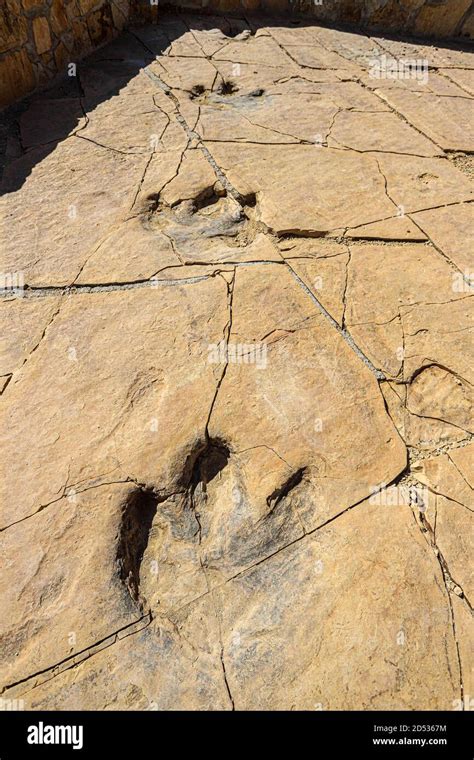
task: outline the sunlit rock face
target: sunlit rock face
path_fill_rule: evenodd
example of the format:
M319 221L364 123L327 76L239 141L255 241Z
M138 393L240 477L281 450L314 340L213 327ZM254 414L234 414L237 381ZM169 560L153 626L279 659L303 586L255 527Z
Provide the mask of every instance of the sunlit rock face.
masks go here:
M78 65L78 74L25 102L6 122L7 149L0 214L2 291L0 540L1 668L2 698L22 700L26 709L300 709L309 710L452 709L472 692L469 630L472 598L472 352L472 118L472 55L459 47L409 43L300 23L163 15L159 24L128 32Z

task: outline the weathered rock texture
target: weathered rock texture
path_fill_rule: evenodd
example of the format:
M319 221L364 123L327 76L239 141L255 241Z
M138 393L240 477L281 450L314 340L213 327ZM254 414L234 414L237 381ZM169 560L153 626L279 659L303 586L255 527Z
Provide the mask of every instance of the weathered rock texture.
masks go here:
M167 5L179 8L230 13L239 11L248 12L262 11L266 13L292 14L309 16L316 20L328 23L356 24L360 27L389 32L406 32L418 35L444 38L458 36L472 38L474 31L474 6L472 0L271 0L168 0Z
M27 101L9 128L0 235L4 282L0 404L2 449L0 504L2 696L34 709L458 709L473 690L471 652L473 471L472 132L473 57L459 48L418 47L311 26L183 16L124 35L80 65L79 78ZM383 55L430 60L429 79L373 79L370 61Z
M469 0L335 0L320 2L316 0L208 0L168 0L164 3L157 0L3 0L4 4L0 11L0 108L10 104L56 76L71 76L71 66L90 52L117 36L127 26L145 22L159 23L161 15L157 6L170 6L180 9L198 9L204 12L284 13L291 17L309 16L325 23L353 24L388 33L402 32L423 37L452 38L472 38L474 34L474 1Z

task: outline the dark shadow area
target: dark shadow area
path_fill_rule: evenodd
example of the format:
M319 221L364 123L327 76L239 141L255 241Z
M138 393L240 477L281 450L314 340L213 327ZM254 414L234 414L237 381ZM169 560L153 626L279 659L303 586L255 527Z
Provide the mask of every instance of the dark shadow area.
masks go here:
M282 486L274 490L267 498L267 504L272 510L285 498L289 495L289 493L301 483L307 467L302 467L293 473L285 482Z
M138 602L140 597L140 570L143 557L148 544L149 536L159 500L152 491L138 489L131 494L123 508L117 552L117 557L120 579L127 589L133 601Z
M231 41L243 33L252 36L260 28L272 25L287 28L306 27L329 28L327 24L313 22L309 18L291 16L282 18L270 15L226 16L199 15L174 9L173 14L164 15L159 24L132 28L113 41L77 63L76 75L65 77L4 110L0 115L0 174L2 178L0 189L2 193L12 193L20 188L35 166L54 150L57 145L80 128L84 118L100 104L118 94L139 71L154 61L155 57L162 54L189 29L204 30L218 29ZM384 39L432 47L436 49L472 51L474 47L470 43L421 39L383 33ZM332 29L381 37L382 33L340 25L330 25ZM233 83L220 82L216 85L224 95L233 92ZM197 97L201 86L198 82L190 90L190 97Z
M226 443L219 439L209 439L209 440L197 442L188 456L185 463L180 483L181 486L189 490L191 496L200 484L205 492L208 484L227 466L230 456L230 450Z
M0 169L3 173L1 189L4 193L12 192L20 188L36 164L42 161L62 141L80 127L86 113L93 111L99 104L118 94L139 71L154 60L154 54L141 45L133 34L127 32L78 63L75 76L65 76L48 87L7 108L1 115L0 138Z

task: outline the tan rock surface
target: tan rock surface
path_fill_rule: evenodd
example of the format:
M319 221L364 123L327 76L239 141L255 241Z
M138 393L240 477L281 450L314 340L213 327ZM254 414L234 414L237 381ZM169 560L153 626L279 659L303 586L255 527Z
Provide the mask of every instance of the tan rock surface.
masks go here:
M474 108L471 99L466 97L442 97L420 92L411 92L407 90L391 89L386 97L389 104L393 107L418 129L445 150L455 150L472 152L474 144L474 139L470 132L470 125L474 117Z
M421 482L425 483L434 494L447 498L472 510L474 506L474 497L473 488L465 478L462 467L464 459L467 466L464 468L468 473L473 462L474 448L472 444L432 458L423 459L413 464L413 471Z
M109 709L171 709L177 704L193 709L268 709L297 707L310 710L351 708L355 701L366 709L412 708L414 704L449 710L456 696L459 673L452 636L450 615L439 568L406 506L384 507L365 504L341 517L340 522L299 540L207 595L164 618L158 616L147 628L92 655L82 666L68 670L42 685L28 684L25 699L35 709L53 709L59 704L72 710L106 704ZM412 584L413 569L419 582ZM430 684L423 676L430 673ZM308 677L300 679L302 669Z
M385 196L384 181L373 158L352 152L323 148L316 141L314 145L281 146L278 152L266 145L242 147L236 144L212 144L212 153L231 181L243 195L255 192L258 198L259 220L276 232L280 233L321 234L332 229L353 226L358 223L367 223L393 215L397 207Z
M114 537L120 523L120 507L131 490L130 485L111 485L87 489L79 493L70 488L67 496L54 502L47 510L17 525L2 536L2 552L5 564L1 584L1 596L9 610L9 616L3 618L1 634L3 668L2 685L15 682L86 649L115 630L122 628L140 618L140 611L135 609L116 576ZM84 588L88 589L87 599L79 607L74 602ZM70 549L75 545L88 546L86 551L70 554ZM106 536L108 547L105 557L99 538ZM103 573L105 566L109 567L110 573Z
M472 599L474 588L474 575L470 559L473 549L474 492L455 463L449 452L433 458L428 458L414 463L413 472L416 478L427 486L430 492L427 502L425 518L430 530L433 542L439 552L453 587L452 589L458 597ZM464 456L469 458L472 471L473 455L473 448L472 444L458 450L464 452Z
M472 271L474 263L472 254L474 214L474 204L459 204L420 212L413 215L413 220L425 233L430 239L458 269L469 277Z
M238 269L234 289L234 312L229 339L231 343L268 343L267 356L268 368L265 372L255 363L251 365L229 363L214 409L209 429L211 436L234 440L237 450L250 450L264 446L273 450L283 459L279 470L302 474L300 516L306 529L311 530L369 494L388 469L392 470L391 480L404 467L404 447L386 418L375 381L343 340L320 315L314 316L315 308L307 309L304 292L296 288L292 277L282 268L267 281L267 268ZM241 388L242 397L250 400L251 427L246 417L234 411L234 387ZM341 419L352 417L352 440L345 443L341 431ZM264 309L256 322L253 315L253 303L260 303ZM240 293L245 293L245 305L239 309ZM272 488L263 488L272 494L279 483L272 483Z
M472 444L461 449L452 451L450 454L450 458L454 464L470 487L474 489L474 479L472 471L474 452L474 447Z
M412 220L405 215L400 214L399 216L349 229L345 233L348 238L371 240L372 239L387 241L421 241L426 240L426 234Z
M473 195L472 183L446 159L430 158L420 158L411 156L378 153L376 158L387 183L387 193L396 205L407 213L452 203L458 203L471 200Z
M444 74L457 84L460 88L469 94L474 96L474 72L469 69L456 69L442 70L442 74Z
M453 615L459 642L458 647L459 654L462 672L463 685L466 695L472 693L474 685L474 672L472 650L472 636L473 614L463 600L454 594L451 595L453 607ZM470 697L461 699L459 697L453 706L459 710L467 710L471 707Z
M36 96L11 117L1 209L2 332L0 422L2 450L0 506L1 687L5 696L22 698L30 709L297 709L452 709L471 685L473 423L472 260L472 169L469 127L471 56L460 48L405 43L303 24L296 27L183 14L129 32L79 65L80 82L67 82ZM429 80L373 80L370 61L381 55L430 59Z
M180 474L165 474L171 465L161 452L159 471L155 472L156 427L167 431L181 387L185 396L179 403L181 428L175 432L179 440L168 440L170 452L177 452L182 444L190 446L203 434L214 389L216 367L207 362L207 342L219 342L227 320L226 283L219 277L179 287L162 287L64 296L61 308L26 366L29 371L17 374L10 385L5 410L9 425L2 425L2 434L11 445L4 461L5 475L1 500L3 526L19 521L58 498L67 489L98 478L122 479L122 456L126 451L133 458L126 463L126 476L142 482L152 479L151 486L166 491L169 477L179 480ZM31 477L19 501L8 497L8 478L17 479L28 454ZM32 451L28 439L20 433L30 415L30 424L45 432L40 445ZM201 312L209 333L203 343L191 325L200 321L193 309ZM190 390L194 376L197 389L206 399L199 413ZM137 425L144 437L139 446L127 432L128 424ZM177 324L177 310L182 321L179 348L168 324ZM172 381L165 371L167 353L173 357L173 366L177 376ZM148 332L151 339L147 361L142 354L148 350L140 336ZM42 399L41 405L29 389L30 377ZM108 323L116 325L116 348L107 328ZM50 376L49 369L53 363L59 366L55 381ZM190 417L191 433L185 431L186 406ZM189 287L201 291L198 298L188 292ZM179 356L190 367L179 369ZM175 300L179 293L182 298L180 307ZM81 440L78 424L85 432Z
M219 61L226 60L236 63L259 64L284 67L288 70L293 68L291 58L274 40L269 37L252 37L242 40L229 42L213 55L213 60Z
M430 44L392 40L384 38L382 45L384 51L388 51L392 56L404 59L427 60L432 67L438 69L450 68L474 69L474 57L470 51L460 50L455 47L434 42ZM379 38L375 38L377 42Z
M60 296L53 296L48 298L26 300L22 298L10 301L5 300L0 303L1 332L3 337L0 356L0 377L8 378L27 361L30 354L41 341L43 333L54 316L60 302Z
M71 285L89 255L114 228L119 219L123 219L130 210L149 156L118 154L74 136L59 144L55 150L41 160L45 148L35 148L39 161L28 176L20 193L14 192L4 195L1 201L1 234L4 272L22 270L29 285ZM30 158L24 157L11 166L11 182L15 182L15 172L20 172ZM89 178L99 164L101 168L99 180L91 183ZM12 218L18 222L6 229L7 221ZM50 203L42 202L49 196Z
M377 151L383 145L383 150L389 153L405 153L422 156L432 156L439 155L441 151L432 142L421 135L408 125L399 122L397 116L391 113L360 113L349 111L342 111L334 120L328 141L329 147L343 147L362 152Z
M346 294L346 321L358 344L367 350L376 364L388 374L396 377L405 366L405 378L411 377L418 366L411 353L412 347L417 347L429 331L449 332L449 327L443 319L443 304L457 315L462 322L455 327L469 326L468 318L472 311L469 306L471 302L464 292L456 292L453 288L453 271L443 257L427 245L405 245L361 244L351 243L349 247L351 255L348 271ZM417 326L424 332L415 336L410 327L418 315ZM461 346L450 346L451 356L462 353ZM382 281L391 283L381 300L379 295L383 286ZM436 353L430 357L435 362L435 355L440 356L440 349L435 347ZM462 343L467 349L469 338Z
M283 255L288 258L291 267L306 285L323 302L325 307L337 322L342 324L344 313L344 292L346 281L346 275L349 258L349 253L338 250L336 254L318 257L315 261L311 257L305 258L289 257L288 255L291 251L284 250Z

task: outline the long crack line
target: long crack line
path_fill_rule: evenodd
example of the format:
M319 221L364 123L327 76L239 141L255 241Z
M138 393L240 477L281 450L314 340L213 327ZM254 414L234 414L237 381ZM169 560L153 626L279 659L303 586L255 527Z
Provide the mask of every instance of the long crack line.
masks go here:
M13 683L5 685L0 692L1 695L9 690L35 679L51 674L50 678L46 677L39 681L34 683L32 688L51 680L64 672L81 664L87 659L111 646L124 637L119 635L135 627L136 629L125 635L132 635L139 632L148 626L152 621L152 613L149 611L138 619L120 628L97 641L80 651L75 653L52 665L40 670ZM145 625L138 628L137 627L144 620L146 621ZM67 666L58 671L58 669L63 665ZM82 657L79 661L75 662L77 657Z
M355 342L351 335L346 328L341 327L339 324L326 309L320 301L299 276L287 260L286 264L291 274L298 284L315 304L321 313L332 326L341 336L349 346L375 376L379 380L387 380L386 376L381 370L376 368L371 361Z

